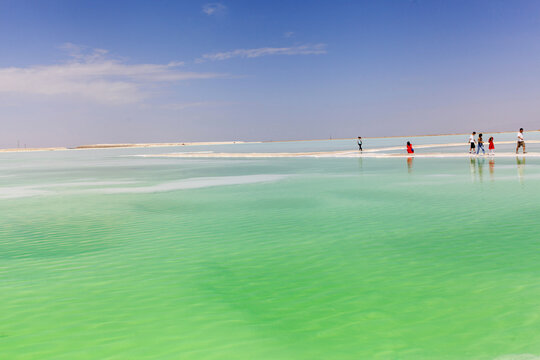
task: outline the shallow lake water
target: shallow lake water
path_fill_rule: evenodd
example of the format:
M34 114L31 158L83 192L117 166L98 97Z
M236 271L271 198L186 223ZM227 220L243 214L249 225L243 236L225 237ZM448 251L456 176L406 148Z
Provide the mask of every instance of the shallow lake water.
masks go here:
M239 152L280 152L355 150L355 140L325 141L155 148L92 150L0 154L0 359L19 359L539 359L540 344L540 157L409 158L329 158L193 159L132 156L190 151ZM467 152L465 136L411 138L415 144L464 142L464 147L443 150ZM364 148L402 145L409 138L365 139ZM514 133L494 135L504 140L514 140ZM531 144L529 151L540 151L540 145ZM510 152L513 145L500 145Z

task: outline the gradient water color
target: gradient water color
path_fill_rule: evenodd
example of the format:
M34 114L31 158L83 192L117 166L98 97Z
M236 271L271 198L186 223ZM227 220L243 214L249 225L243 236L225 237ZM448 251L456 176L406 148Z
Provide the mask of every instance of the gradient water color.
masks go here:
M182 148L122 149L0 154L0 359L537 359L540 354L540 259L539 254L540 158L518 156L514 158L326 158L206 159L148 158L133 156L184 151L270 152L354 149L354 141L342 141L248 144ZM403 144L407 139L366 139L365 147ZM464 141L462 137L417 138L412 144Z

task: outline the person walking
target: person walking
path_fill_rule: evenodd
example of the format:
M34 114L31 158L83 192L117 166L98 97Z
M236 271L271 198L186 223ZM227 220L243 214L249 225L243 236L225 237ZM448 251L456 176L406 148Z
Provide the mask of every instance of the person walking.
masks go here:
M525 143L523 133L523 128L520 128L520 129L517 135L517 140L516 155L518 152L520 147L524 148L522 149L524 155L526 152L525 147Z
M484 151L483 152L483 155L485 155L484 142L482 138L483 135L480 133L478 137L477 144L477 150L476 154L478 155L480 150Z
M492 137L490 137L488 141L489 143L488 147L489 153L489 155L494 155L494 148L495 150L494 142L494 138Z
M363 151L362 146L362 139L359 135L357 142L357 143L359 147L359 151Z
M469 151L470 154L474 154L475 150L475 138L476 132L472 132L472 133L469 139L470 148Z
M414 150L411 143L408 140L407 143L407 153L412 154L414 153Z

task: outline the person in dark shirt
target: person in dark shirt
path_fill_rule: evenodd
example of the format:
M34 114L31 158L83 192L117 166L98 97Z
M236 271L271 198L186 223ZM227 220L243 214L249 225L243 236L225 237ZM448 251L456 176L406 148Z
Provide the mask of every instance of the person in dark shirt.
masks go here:
M477 145L477 150L476 154L478 155L480 151L481 149L483 153L484 156L485 154L483 136L481 132L478 136Z

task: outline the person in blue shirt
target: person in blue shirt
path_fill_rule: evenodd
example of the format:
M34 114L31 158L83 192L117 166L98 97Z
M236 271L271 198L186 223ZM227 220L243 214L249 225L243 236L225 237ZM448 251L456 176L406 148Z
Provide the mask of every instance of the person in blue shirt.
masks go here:
M478 155L481 149L484 155L485 155L484 142L482 136L483 136L481 132L478 136L477 145L477 150L476 154Z

